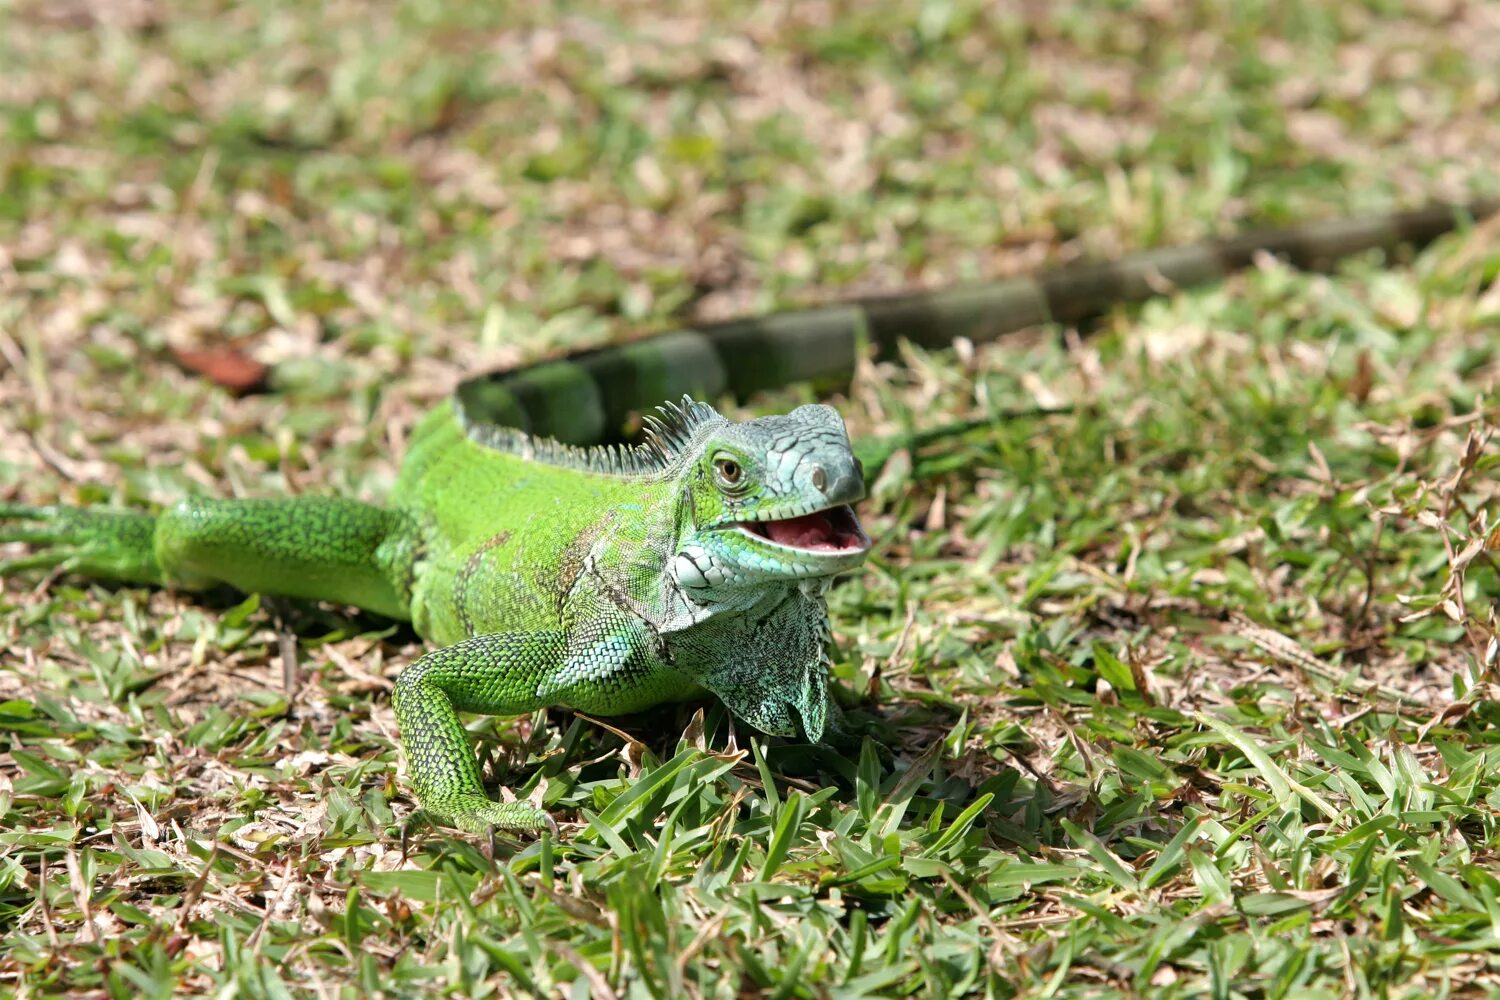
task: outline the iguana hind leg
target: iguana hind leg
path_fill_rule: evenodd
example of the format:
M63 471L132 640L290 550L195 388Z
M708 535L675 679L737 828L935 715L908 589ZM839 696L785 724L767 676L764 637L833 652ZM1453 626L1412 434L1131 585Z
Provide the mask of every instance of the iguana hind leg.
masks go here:
M0 577L22 570L59 568L81 575L127 582L162 585L168 582L157 559L154 544L156 516L136 511L101 508L77 508L62 506L34 507L4 502L0 507L0 542L18 542L32 546L29 553L0 561Z
M407 516L343 498L307 498L256 500L185 499L157 515L109 508L39 507L0 503L0 542L28 543L33 551L0 564L0 574L31 568L59 567L81 575L122 581L200 589L222 583L243 591L348 603L396 618L409 618L410 576L418 547L417 529Z
M410 577L419 545L417 526L403 513L337 497L304 497L300 498L231 500L193 499L182 501L162 512L155 534L156 556L172 580L188 587L222 583L248 593L262 593L350 604L398 619L410 618Z

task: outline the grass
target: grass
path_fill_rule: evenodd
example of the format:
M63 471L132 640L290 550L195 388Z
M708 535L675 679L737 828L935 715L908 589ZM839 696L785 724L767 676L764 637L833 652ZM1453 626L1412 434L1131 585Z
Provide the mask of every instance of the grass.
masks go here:
M0 983L21 995L860 995L1471 996L1499 989L1495 556L1500 229L1460 232L1411 260L1360 259L1327 278L1266 264L1213 289L1161 299L1082 331L1039 330L988 350L922 354L864 369L838 404L860 438L993 412L1071 406L895 453L864 510L878 548L869 568L833 591L839 678L871 739L850 755L751 735L712 703L605 722L560 714L476 722L496 783L542 798L563 825L559 839L480 841L415 824L398 776L389 682L422 648L411 632L330 608L220 594L198 598L63 578L7 577L0 599ZM1285 3L983 7L973 3L740 5L560 5L42 4L0 7L0 496L34 502L164 503L182 494L383 493L413 418L465 373L638 330L875 290L969 280L1229 230L1500 191L1489 6ZM272 366L272 392L237 398L174 365L171 352L228 345Z

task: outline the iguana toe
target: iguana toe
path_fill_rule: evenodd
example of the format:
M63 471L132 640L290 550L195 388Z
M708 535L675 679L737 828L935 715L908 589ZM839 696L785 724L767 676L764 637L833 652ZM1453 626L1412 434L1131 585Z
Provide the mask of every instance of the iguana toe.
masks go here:
M431 814L467 832L474 833L489 833L493 828L521 832L539 832L545 829L556 835L558 829L555 820L546 812L527 802L498 802L479 795L461 795L450 799L424 802L424 808Z

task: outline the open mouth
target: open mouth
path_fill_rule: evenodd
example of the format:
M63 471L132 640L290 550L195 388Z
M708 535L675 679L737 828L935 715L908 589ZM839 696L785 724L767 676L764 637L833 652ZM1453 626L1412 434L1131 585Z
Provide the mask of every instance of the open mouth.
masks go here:
M863 531L850 505L839 506L795 517L774 520L737 522L736 526L743 531L783 547L805 552L846 555L862 552L869 548L870 541Z

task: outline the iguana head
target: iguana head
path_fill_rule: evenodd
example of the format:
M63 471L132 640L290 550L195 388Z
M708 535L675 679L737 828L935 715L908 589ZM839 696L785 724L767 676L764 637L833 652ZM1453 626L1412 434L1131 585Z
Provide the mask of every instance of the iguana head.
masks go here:
M720 595L771 585L827 578L862 564L871 545L850 505L864 497L863 471L853 454L843 422L834 408L808 404L785 414L736 423L721 419L701 427L692 463L683 480L686 523L670 570L679 586L692 598L712 602Z
M647 421L647 439L638 454L656 454L677 489L675 550L668 553L667 576L691 609L686 620L698 623L729 610L752 613L752 628L731 628L725 646L711 650L696 680L721 698L737 716L766 733L794 735L799 727L815 742L822 738L832 710L827 681L827 619L822 596L833 576L861 565L871 546L851 506L865 495L863 472L852 452L843 421L832 407L808 404L786 414L733 423L707 405L686 399Z

